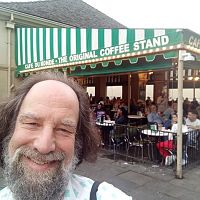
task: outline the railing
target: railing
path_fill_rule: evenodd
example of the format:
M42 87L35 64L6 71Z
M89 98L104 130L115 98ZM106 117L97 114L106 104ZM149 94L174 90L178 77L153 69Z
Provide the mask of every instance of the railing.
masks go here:
M127 125L119 125L112 123L105 123L97 126L100 128L102 136L102 147L112 152L113 154L113 158L117 160L117 156L122 156L128 161L133 162L131 161L149 162L158 164L163 165L176 167L176 163L177 147L176 149L177 140L176 133L173 133L169 130L151 130L146 127L142 127ZM183 146L182 153L183 151L182 163L183 167L193 166L200 163L200 135L198 130L193 130L183 133Z

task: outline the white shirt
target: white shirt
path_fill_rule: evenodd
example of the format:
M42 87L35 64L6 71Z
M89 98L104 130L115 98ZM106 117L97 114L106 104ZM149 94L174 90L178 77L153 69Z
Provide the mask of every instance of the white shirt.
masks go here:
M177 124L173 124L171 130L173 133L177 133L178 129L178 124L176 123ZM186 125L182 125L182 133L184 133L188 132L188 129ZM173 134L171 133L169 133L168 140L173 140Z
M81 176L76 175L72 175L65 192L64 199L65 200L89 200L90 198L90 193L92 185L94 181L88 178ZM99 185L97 193L97 200L132 200L132 197L128 196L123 192L117 188L112 185L107 183L108 182L103 182ZM7 187L0 191L0 200L14 200L12 193L8 187Z
M172 132L177 133L178 129L178 124L176 123L177 124L173 124L171 130ZM183 133L188 132L188 127L186 125L182 125L182 131Z
M194 120L196 121L190 121L187 117L186 121L185 121L187 126L191 126L195 127L200 126L200 120L198 119Z

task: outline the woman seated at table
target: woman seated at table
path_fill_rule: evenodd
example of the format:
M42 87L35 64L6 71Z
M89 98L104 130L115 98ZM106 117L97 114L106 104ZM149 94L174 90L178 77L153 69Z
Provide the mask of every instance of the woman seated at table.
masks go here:
M172 152L176 147L174 146L173 137L173 133L177 133L178 127L178 123L177 125L178 119L178 117L176 113L175 112L172 116L172 126L168 136L168 140L167 140L163 142L158 142L156 145L157 149L158 147L159 153L160 153L163 158L164 156L165 161L165 165L170 165L175 161L176 157ZM183 125L182 128L182 130L183 132L187 132L187 126Z
M173 134L171 133L169 133L168 140L167 140L163 142L158 142L156 145L156 146L158 149L161 156L164 157L165 161L165 165L170 165L175 160L175 156L168 151L172 151L174 149L173 142ZM172 126L171 130L174 132L175 131L174 129L176 126L177 122L178 118L177 120L177 114L173 114L172 117Z
M119 107L116 114L115 119L115 123L118 124L125 124L125 126L128 122L128 115L127 110L123 107Z
M103 107L103 104L102 103L98 103L96 110L94 111L96 115L96 121L101 121L102 116L104 119L110 120L110 118L108 114Z

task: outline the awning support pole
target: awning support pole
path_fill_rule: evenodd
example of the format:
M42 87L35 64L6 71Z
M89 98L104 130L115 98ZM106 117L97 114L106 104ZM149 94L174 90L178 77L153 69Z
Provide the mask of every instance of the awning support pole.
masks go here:
M67 72L68 71L64 70L64 77L67 77Z
M130 106L131 92L131 74L128 74L128 113L130 113Z
M176 177L180 179L184 178L183 177L182 168L182 133L183 109L183 52L184 52L183 50L179 50L178 65L178 124L177 141L177 162Z

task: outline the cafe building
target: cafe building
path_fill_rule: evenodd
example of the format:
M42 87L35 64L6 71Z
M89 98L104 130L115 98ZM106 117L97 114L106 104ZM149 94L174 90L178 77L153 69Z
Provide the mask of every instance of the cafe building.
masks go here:
M125 28L124 26L113 19L100 12L81 0L59 0L55 1L51 0L47 0L43 1L21 2L0 2L0 100L5 97L9 95L14 91L16 86L20 83L22 77L17 77L15 72L19 65L16 63L16 59L18 59L17 46L17 28L24 27L29 28L33 27L58 28L66 28L79 27L84 28L88 27L97 28ZM36 49L35 42L35 29L21 29L26 31L22 33L19 44L21 43L23 47L20 51L26 48L28 52L34 52L30 49ZM45 58L40 57L40 61L44 61L45 65L52 62L50 61L46 61ZM36 60L29 60L27 56L28 60L24 60L28 65ZM24 39L24 34L30 38L26 38L26 43L23 43ZM28 39L32 39L33 40L31 44L27 42ZM31 30L29 36L28 36L29 30ZM40 40L42 37L40 34ZM35 53L32 55L35 56ZM22 62L23 65L23 59Z
M85 87L95 87L95 98L106 97L106 91L108 86L122 86L122 98L130 100L131 98L144 100L147 86L153 86L153 98L155 99L162 92L166 92L170 98L170 92L174 89L178 89L178 125L182 126L182 100L184 88L194 88L193 96L195 96L195 87L199 87L199 81L200 69L199 65L200 47L200 35L186 29L128 29L82 2L81 0L71 1L59 0L60 4L56 1L48 1L20 3L0 3L0 27L2 36L0 40L0 50L1 54L0 67L0 95L5 96L9 95L21 81L31 74L36 74L42 71L60 71L66 76L73 77ZM182 135L180 127L177 133L178 143L177 152L181 152L182 145L179 141ZM60 5L60 11L56 15L53 8ZM177 160L181 161L181 155L177 154ZM51 12L53 15L44 15ZM47 2L52 5L47 7ZM42 12L46 9L49 12ZM67 17L68 12L71 17ZM75 18L73 13L77 13ZM179 168L176 172L180 172Z
M75 77L84 87L95 87L95 98L106 97L106 90L107 86L122 85L122 99L129 99L133 98L136 100L140 99L145 100L145 91L148 85L153 85L153 98L155 99L162 92L166 92L170 98L170 91L178 88L178 77L183 81L183 88L192 88L194 85L194 78L196 78L195 87L199 88L199 79L200 71L199 67L200 39L199 35L189 30L185 29L123 29L117 28L113 29L93 28L16 28L16 77L22 78L27 76L32 73L36 73L40 71L47 70L61 71L67 76ZM180 58L183 63L183 75L179 77L178 68Z

